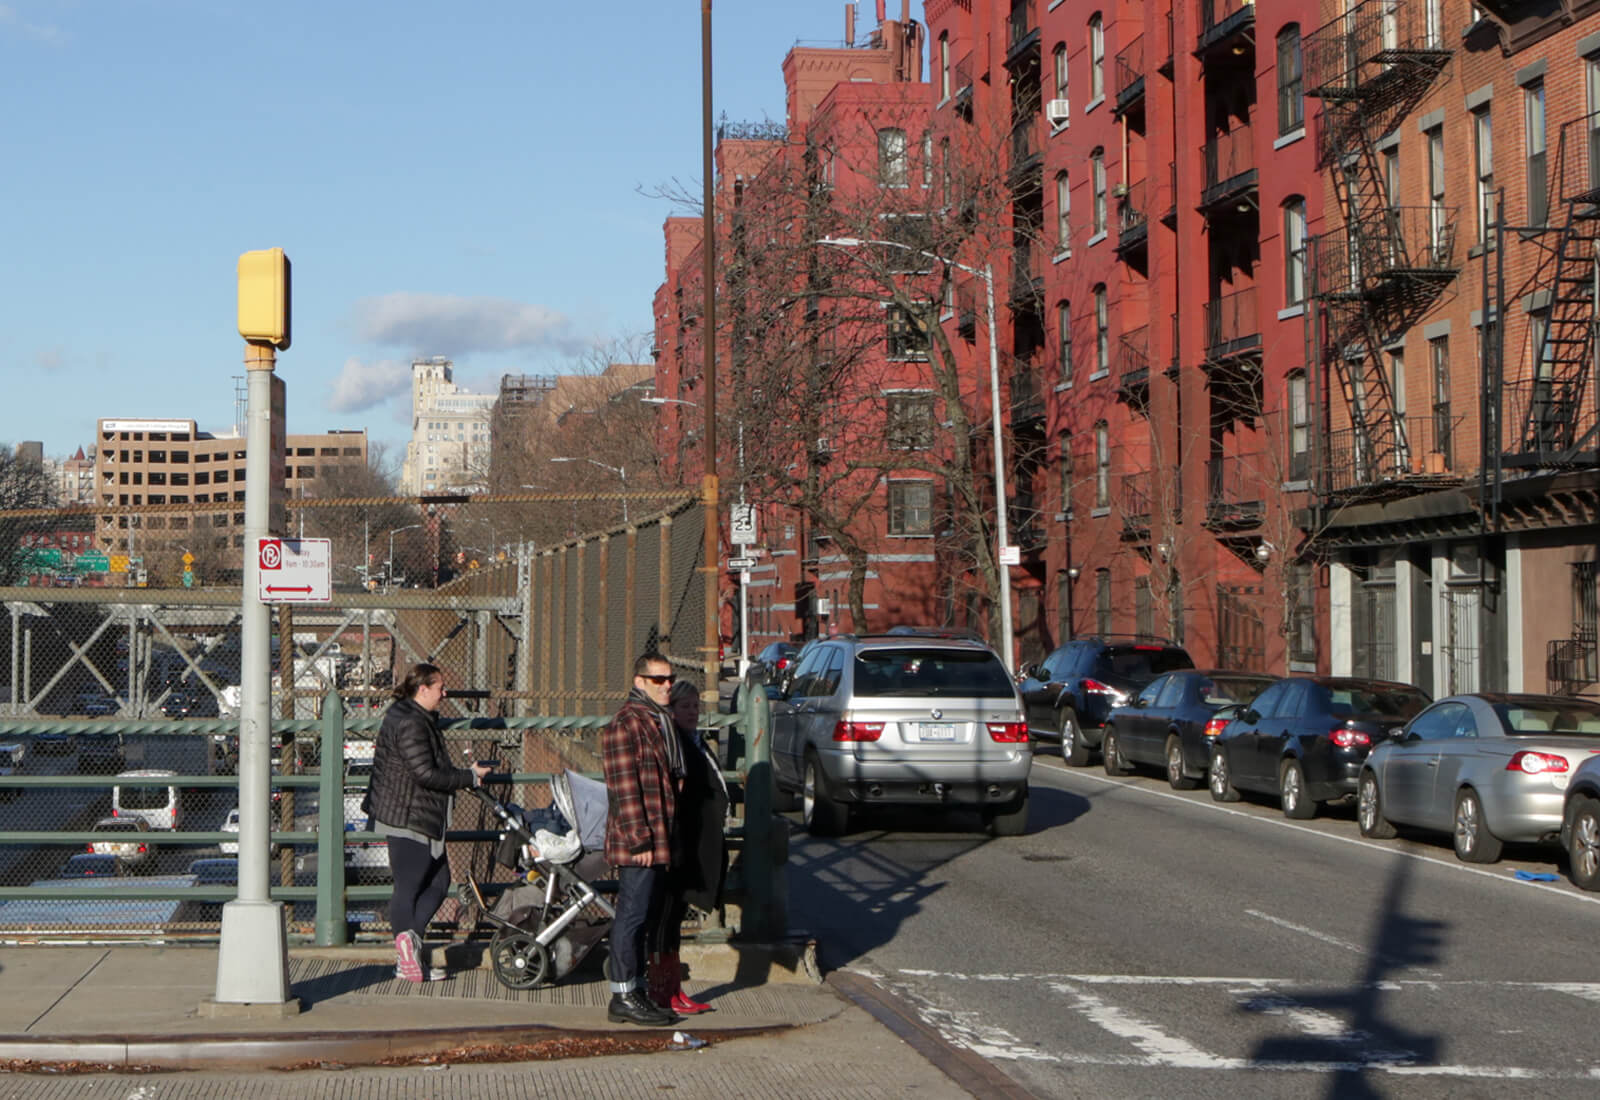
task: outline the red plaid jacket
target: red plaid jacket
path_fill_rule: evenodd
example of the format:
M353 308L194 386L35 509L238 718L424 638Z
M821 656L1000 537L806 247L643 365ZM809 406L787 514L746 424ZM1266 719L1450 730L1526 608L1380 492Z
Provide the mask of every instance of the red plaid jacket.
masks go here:
M605 841L605 858L613 867L669 866L677 795L666 752L660 712L638 700L628 700L602 732L601 746L609 809Z

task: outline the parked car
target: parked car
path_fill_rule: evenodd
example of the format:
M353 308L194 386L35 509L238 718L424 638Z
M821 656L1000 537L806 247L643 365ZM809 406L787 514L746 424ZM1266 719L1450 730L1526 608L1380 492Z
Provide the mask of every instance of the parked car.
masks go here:
M1175 789L1194 789L1207 773L1213 740L1227 722L1217 718L1219 709L1234 704L1248 704L1275 680L1271 676L1248 672L1224 670L1185 670L1161 675L1145 687L1125 706L1114 708L1103 732L1103 762L1108 775L1123 775L1135 764L1164 766L1169 784Z
M237 835L240 830L240 811L238 807L229 809L219 830ZM238 840L219 842L219 851L225 855L238 856ZM272 841L269 845L269 857L274 857L278 855L281 845Z
M150 826L142 818L122 817L108 817L97 821L90 830L97 834L106 834L106 839L90 842L87 849L90 853L114 856L125 868L149 862L155 847L150 839Z
M952 639L880 635L821 639L807 647L773 710L773 759L779 791L801 795L803 823L813 835L834 835L846 830L852 807L885 805L964 806L978 809L995 835L1018 835L1026 828L1031 754L1027 728L1014 684L996 653L981 643Z
M78 770L80 774L115 774L124 768L123 740L120 734L107 732L90 731L79 734L77 738L78 760Z
M1093 753L1100 749L1104 724L1114 707L1125 704L1160 674L1194 667L1194 662L1182 647L1164 641L1106 636L1071 640L1058 648L1036 666L1024 666L1019 687L1031 731L1042 739L1060 739L1064 761L1075 766L1087 765Z
M80 853L69 858L58 872L58 878L115 877L121 873L121 861L115 856L110 854L92 853Z
M1354 794L1361 768L1372 746L1422 711L1431 701L1427 694L1416 687L1389 681L1335 677L1296 677L1276 681L1238 714L1214 740L1209 777L1210 794L1218 801L1237 801L1240 789L1279 795L1285 817L1300 819L1314 818L1319 804Z
M1556 842L1562 835L1569 782L1581 763L1600 749L1600 705L1590 700L1532 694L1474 693L1451 696L1432 705L1373 751L1360 775L1357 804L1359 829L1368 837L1394 837L1396 824L1450 833L1459 860L1490 864L1500 858L1504 842Z
M1560 840L1569 857L1569 874L1574 884L1585 890L1600 890L1600 754L1592 754L1574 772L1566 791Z
M238 882L238 858L218 858L211 857L192 860L186 872L193 877L195 887L233 887L236 893ZM194 915L196 920L220 920L224 901L212 899L195 902Z
M768 644L759 652L751 663L751 673L757 677L758 682L765 684L774 684L780 682L785 671L799 652L799 648L791 643L779 641Z

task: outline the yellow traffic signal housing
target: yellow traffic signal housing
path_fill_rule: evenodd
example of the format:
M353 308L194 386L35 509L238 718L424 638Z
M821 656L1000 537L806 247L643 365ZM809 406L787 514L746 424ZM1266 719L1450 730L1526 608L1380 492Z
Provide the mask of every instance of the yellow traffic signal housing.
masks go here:
M238 260L238 332L245 340L271 344L279 350L285 350L290 346L291 282L291 264L282 247L243 253Z

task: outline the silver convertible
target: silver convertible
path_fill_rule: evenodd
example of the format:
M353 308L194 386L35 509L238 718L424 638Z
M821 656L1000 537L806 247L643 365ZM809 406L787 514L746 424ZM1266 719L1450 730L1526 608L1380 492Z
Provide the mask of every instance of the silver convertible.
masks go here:
M1600 703L1579 698L1521 694L1475 693L1448 697L1431 705L1371 752L1357 782L1357 818L1362 835L1375 838L1394 837L1397 823L1452 834L1456 855L1465 862L1492 863L1499 859L1505 842L1556 843L1562 826L1564 795L1574 770L1600 748Z

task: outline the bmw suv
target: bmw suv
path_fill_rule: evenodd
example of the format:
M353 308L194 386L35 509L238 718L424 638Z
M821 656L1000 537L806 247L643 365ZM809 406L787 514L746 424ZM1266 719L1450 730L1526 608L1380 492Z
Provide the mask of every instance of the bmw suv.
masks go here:
M1126 704L1138 691L1164 673L1196 667L1186 650L1174 643L1139 637L1104 637L1074 639L1060 646L1036 666L1025 666L1019 688L1031 730L1038 736L1061 740L1063 760L1074 766L1085 766L1101 746L1103 727L1113 707Z
M804 825L812 835L836 835L847 830L852 807L900 804L976 808L995 835L1019 835L1026 828L1031 751L1028 731L1015 686L995 652L979 641L904 635L823 638L807 646L772 706L773 758L777 787L786 800L801 796Z

